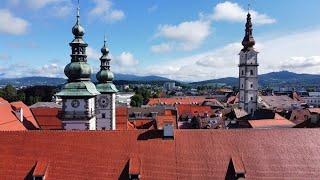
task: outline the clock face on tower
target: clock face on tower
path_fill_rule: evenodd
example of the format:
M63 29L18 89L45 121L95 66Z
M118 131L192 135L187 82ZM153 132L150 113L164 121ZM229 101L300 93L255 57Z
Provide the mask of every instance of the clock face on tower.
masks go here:
M101 97L98 99L98 103L100 107L105 108L107 107L109 103L109 99L106 97Z
M71 105L74 109L75 108L79 107L80 104L79 100L73 100L71 101Z

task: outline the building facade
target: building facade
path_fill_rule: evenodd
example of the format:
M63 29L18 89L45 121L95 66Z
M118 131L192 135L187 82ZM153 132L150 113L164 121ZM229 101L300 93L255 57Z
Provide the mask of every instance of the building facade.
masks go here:
M64 85L64 86L60 92L55 95L62 98L62 111L59 115L62 121L62 125L65 130L96 130L95 100L96 95L100 94L96 89L95 85L91 81L91 67L87 62L86 47L89 45L84 42L83 37L85 33L84 28L80 24L80 9L78 6L77 15L77 20L75 25L72 30L74 36L74 40L70 44L72 51L71 58L71 62L65 67L64 72L68 79L68 83Z
M104 45L101 50L102 55L100 59L101 63L100 70L97 74L96 77L98 81L98 83L96 86L97 89L101 94L96 97L96 106L97 126L96 124L97 130L115 130L116 128L115 113L115 108L116 94L118 91L116 87L113 83L114 75L111 71L110 68L110 62L111 60L108 54L109 54L109 50L106 45L106 38L104 41Z
M240 55L239 72L239 85L240 93L239 104L239 108L244 110L251 114L253 114L257 109L258 84L258 65L257 58L258 52L254 50L255 41L252 34L253 29L252 27L251 16L248 12L245 32L245 36L242 42L243 48L239 54Z

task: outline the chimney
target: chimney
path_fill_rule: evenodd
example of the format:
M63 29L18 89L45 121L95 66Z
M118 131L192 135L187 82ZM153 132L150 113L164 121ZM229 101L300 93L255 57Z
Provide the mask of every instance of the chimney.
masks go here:
M172 122L164 122L163 133L163 139L174 139L174 127Z
M21 108L17 108L14 113L15 113L16 117L22 122L23 122L23 109Z

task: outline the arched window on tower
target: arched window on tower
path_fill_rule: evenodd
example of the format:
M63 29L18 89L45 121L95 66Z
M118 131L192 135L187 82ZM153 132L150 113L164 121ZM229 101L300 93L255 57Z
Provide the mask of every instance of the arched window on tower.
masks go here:
M253 84L251 84L250 87L253 88Z
M242 69L241 75L244 75L244 71Z
M250 70L250 75L254 75L253 70Z

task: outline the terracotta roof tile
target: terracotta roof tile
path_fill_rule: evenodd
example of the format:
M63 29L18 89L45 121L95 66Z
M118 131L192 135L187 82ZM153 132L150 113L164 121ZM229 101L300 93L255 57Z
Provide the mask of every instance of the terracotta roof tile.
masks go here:
M23 116L24 118L23 123L24 125L27 129L32 130L39 129L39 126L33 115L28 106L23 103L24 102L18 101L20 102L12 102L11 105L13 108L14 109L23 109Z
M296 126L296 124L288 120L284 119L263 119L259 120L249 120L249 124L254 128L291 128L295 126Z
M186 97L181 97L163 98L150 98L148 103L146 104L150 106L161 105L169 105L186 104L196 104L200 105L206 101L210 102L217 102L217 100L213 98L207 98L203 96L184 96Z
M119 130L127 130L128 122L128 108L125 106L117 106L116 109L116 129Z
M320 108L309 108L310 113L315 113L320 114Z
M63 129L62 127L62 123L61 118L60 120L58 116L61 109L62 108L51 108L43 107L40 107L36 108L31 108L31 110L39 125L41 130L56 130Z
M2 101L1 103L0 101L0 131L17 131L26 130L26 129L21 122L16 116L10 104L6 101Z
M320 175L320 153L319 129L284 129L248 130L243 129L239 130L218 130L214 131L202 130L174 130L174 140L162 140L160 131L116 131L74 132L58 131L0 132L0 179L24 179L38 160L45 159L50 162L46 179L89 179L93 177L97 179L127 179L129 170L128 161L133 157L137 157L141 160L140 171L141 178L146 179L225 179L230 157L235 154L239 155L245 168L245 177L249 179L259 179L263 178L270 179L318 179Z

